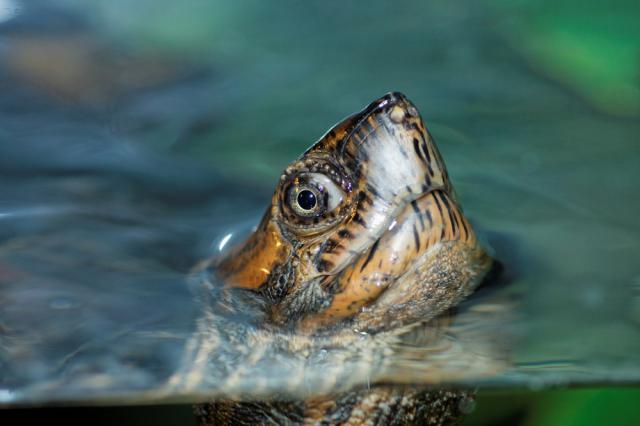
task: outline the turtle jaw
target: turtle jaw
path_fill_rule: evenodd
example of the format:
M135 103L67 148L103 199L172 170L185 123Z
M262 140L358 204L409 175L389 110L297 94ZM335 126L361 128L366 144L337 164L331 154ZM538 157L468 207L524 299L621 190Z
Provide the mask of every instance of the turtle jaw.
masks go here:
M452 197L443 191L432 191L410 203L397 218L395 226L379 240L378 251L383 248L383 252L379 257L382 261L382 269L394 271L384 289L376 299L366 302L353 316L355 326L359 329L373 331L400 327L407 324L429 320L455 306L472 292L489 270L493 261L479 244L475 232ZM375 277L375 269L381 261L369 268L368 274ZM367 266L360 274L367 274ZM375 253L369 264L374 263Z
M321 312L305 319L301 327L306 330L320 329L332 326L346 319L359 330L378 331L432 318L457 303L472 291L489 268L492 261L479 246L475 233L455 202L444 191L434 191L423 195L407 204L391 222L386 232L359 256L357 260L331 279L331 287L336 289L329 306Z

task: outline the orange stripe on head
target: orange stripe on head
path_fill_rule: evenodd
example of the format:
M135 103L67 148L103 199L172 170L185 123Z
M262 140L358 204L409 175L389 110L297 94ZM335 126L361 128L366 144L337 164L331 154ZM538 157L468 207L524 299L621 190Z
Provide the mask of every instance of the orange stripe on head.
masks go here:
M270 217L269 211L263 219L258 228L245 243L231 251L218 266L218 273L227 286L256 289L266 282L274 267L283 263L290 253L290 244L284 240L279 228Z

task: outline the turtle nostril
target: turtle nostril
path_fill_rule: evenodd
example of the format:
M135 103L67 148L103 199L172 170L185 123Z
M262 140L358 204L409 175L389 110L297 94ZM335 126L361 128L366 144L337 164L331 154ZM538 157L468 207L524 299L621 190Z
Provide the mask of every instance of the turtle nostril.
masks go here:
M404 118L405 113L404 109L399 106L394 106L390 112L389 116L394 123L398 124L402 122Z

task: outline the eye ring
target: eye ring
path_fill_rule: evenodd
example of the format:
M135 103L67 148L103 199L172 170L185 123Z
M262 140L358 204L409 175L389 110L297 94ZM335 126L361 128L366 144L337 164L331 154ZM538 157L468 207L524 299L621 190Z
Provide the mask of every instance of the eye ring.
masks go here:
M290 207L298 216L306 218L320 216L326 211L326 205L325 200L326 196L322 189L309 184L304 184L300 185L293 185L289 192L288 203Z

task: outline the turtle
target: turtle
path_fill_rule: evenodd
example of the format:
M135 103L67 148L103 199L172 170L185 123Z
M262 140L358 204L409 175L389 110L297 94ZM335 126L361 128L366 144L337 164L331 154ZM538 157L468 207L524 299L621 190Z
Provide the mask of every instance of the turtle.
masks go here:
M200 265L192 276L199 287L218 295L208 299L209 312L227 312L230 316L239 315L250 306L259 312L250 335L235 340L249 351L258 366L268 346L300 355L303 364L317 363L313 355L325 347L343 354L323 363L327 376L348 367L349 357L374 339L383 352L386 343L418 324L447 321L453 309L479 286L497 264L484 248L459 203L441 155L416 106L403 93L390 92L339 122L283 171L262 220L248 237ZM336 424L352 425L449 424L458 421L473 401L473 391L462 389L439 389L378 384L372 386L336 386L337 378L327 387L327 395L318 389L301 397L295 391L265 399L229 396L193 406L200 425L235 424ZM212 355L215 344L205 345L207 339L220 342L219 331L230 327L221 325L213 314L204 322L191 359L183 362L195 369L198 362L214 364L221 359ZM384 358L381 351L371 358ZM291 382L297 377L292 366ZM180 378L191 376L182 370Z
M106 174L63 172L8 175L1 187L8 203L3 218L0 251L0 300L0 406L128 404L174 402L193 404L200 424L448 424L473 407L475 379L493 376L511 366L500 337L510 306L486 291L503 253L494 254L463 213L441 157L415 106L401 93L389 93L336 125L283 172L262 219L253 215L259 200L249 201L257 185L228 181L188 163L152 161L144 173L156 173L146 180L127 178L123 170ZM232 225L223 212L247 210L245 227L239 214Z

